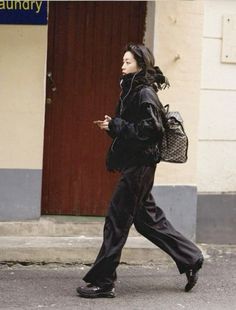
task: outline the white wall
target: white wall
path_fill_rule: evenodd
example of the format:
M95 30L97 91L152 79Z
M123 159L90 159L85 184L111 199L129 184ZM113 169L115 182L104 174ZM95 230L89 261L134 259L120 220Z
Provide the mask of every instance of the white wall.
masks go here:
M198 190L202 192L231 192L236 191L236 127L236 64L226 64L221 62L222 36L222 17L226 14L236 14L236 1L232 0L208 0L204 2L204 20L203 37L201 90L199 133L198 154Z
M162 163L158 165L155 182L158 184L191 185L196 186L197 180L197 156L198 134L199 104L200 99L201 67L202 42L203 20L203 5L202 1L163 0L157 0L156 4L154 40L154 54L157 63L169 79L171 86L168 90L162 91L158 94L163 104L169 103L172 110L180 111L184 119L185 128L189 138L189 158L186 164L178 164Z
M42 169L44 126L45 92L46 61L47 45L47 26L15 25L0 25L0 42L1 46L0 51L0 139L0 168L37 169Z

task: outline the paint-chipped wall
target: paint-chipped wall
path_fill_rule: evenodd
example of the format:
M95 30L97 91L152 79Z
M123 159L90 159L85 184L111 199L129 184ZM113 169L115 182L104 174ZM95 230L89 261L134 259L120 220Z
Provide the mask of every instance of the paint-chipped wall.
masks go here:
M197 180L197 151L200 95L201 67L202 39L203 19L204 10L202 1L166 0L168 1L156 1L155 31L154 36L154 51L157 65L158 64L169 79L171 86L168 90L160 92L159 96L163 104L170 104L171 109L180 111L183 117L186 131L189 138L189 158L187 163L183 164L179 164L161 163L158 167L158 171L156 177L157 184L194 185L195 187Z

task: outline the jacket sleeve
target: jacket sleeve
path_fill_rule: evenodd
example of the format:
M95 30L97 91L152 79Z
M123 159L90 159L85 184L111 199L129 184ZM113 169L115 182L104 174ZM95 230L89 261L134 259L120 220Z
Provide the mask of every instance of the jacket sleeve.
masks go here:
M148 102L143 102L141 108L142 120L136 123L132 123L125 120L120 117L113 118L109 124L110 134L116 137L120 137L127 140L131 139L141 143L153 141L157 141L162 138L163 132L163 127L160 114L158 112L156 107L152 104Z
M106 132L112 139L116 138L116 136L114 132L111 132L111 130L106 130Z

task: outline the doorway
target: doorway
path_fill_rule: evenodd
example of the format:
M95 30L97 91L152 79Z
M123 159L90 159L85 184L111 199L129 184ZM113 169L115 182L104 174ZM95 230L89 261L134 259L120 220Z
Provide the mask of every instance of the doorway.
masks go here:
M113 115L120 91L119 80L124 46L129 42L142 43L145 29L146 7L146 2L138 1L119 2L115 1L50 1L49 12L47 75L45 125L42 195L42 214L71 215L104 215L119 174L106 172L105 159L107 150L112 139L93 124L93 120L102 119L105 114Z

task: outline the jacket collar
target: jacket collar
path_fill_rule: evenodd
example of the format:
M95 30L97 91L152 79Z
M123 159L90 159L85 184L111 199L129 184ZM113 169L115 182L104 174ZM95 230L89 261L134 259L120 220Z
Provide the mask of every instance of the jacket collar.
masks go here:
M120 81L120 85L122 90L120 97L120 103L118 109L118 110L121 116L126 109L127 107L127 101L125 105L125 102L131 92L132 91L135 89L137 89L142 87L145 85L150 85L150 84L146 78L145 75L145 73L142 69L141 71L134 73L127 74L121 77Z
M125 75L120 78L120 84L122 91L122 97L126 95L130 90L140 86L146 85L150 84L146 78L145 75L145 73L142 69L141 71L134 73L130 73Z

